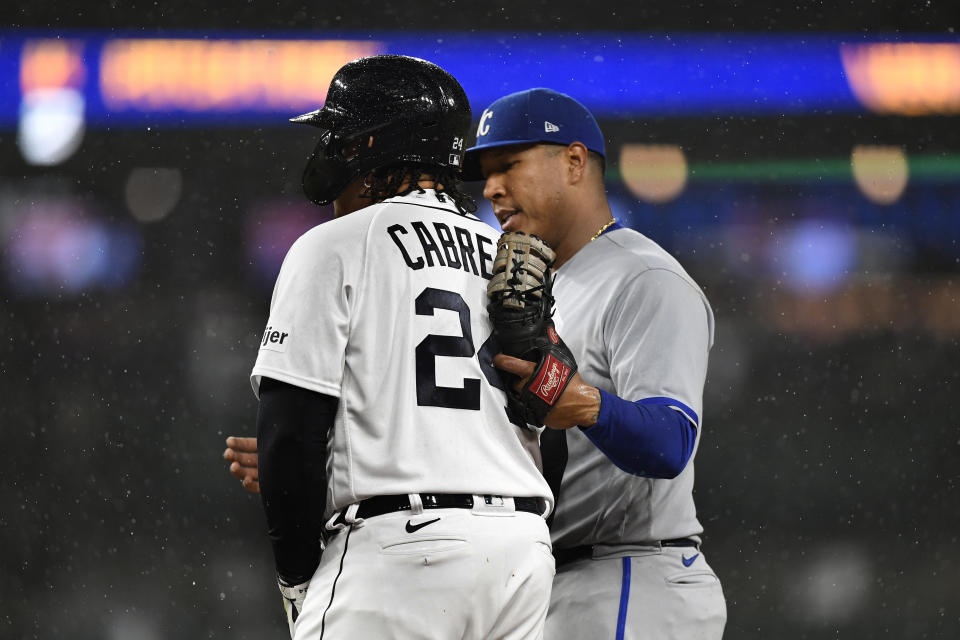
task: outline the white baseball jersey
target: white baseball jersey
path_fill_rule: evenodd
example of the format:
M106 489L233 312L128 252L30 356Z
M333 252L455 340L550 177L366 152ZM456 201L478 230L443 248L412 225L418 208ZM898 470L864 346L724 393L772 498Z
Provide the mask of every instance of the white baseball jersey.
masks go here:
M634 230L623 228L608 232L585 246L558 269L554 288L557 330L576 357L583 379L630 402L653 397L676 399L686 415L697 423L697 446L702 436L702 396L709 350L713 341L713 314L703 293L675 259L652 241ZM693 454L683 472L673 480L641 478L620 470L577 429L567 430L569 460L563 478L551 535L556 549L588 544L619 544L642 543L702 534L692 496L694 481Z
M395 197L313 228L296 241L286 257L274 290L269 317L251 379L256 392L262 375L340 399L329 447L327 517L346 506L371 496L423 492L542 497L550 501L550 491L535 463L536 435L509 423L505 410L506 399L492 368L480 364L495 355L487 345L492 329L486 311L486 289L499 234L474 216L461 214L449 199L430 191Z

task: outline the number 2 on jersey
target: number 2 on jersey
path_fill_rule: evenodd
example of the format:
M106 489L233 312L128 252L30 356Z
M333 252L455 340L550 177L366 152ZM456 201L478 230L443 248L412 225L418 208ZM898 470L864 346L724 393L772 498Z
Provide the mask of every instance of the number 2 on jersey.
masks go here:
M434 315L434 309L445 309L458 312L462 336L428 335L416 346L416 380L417 404L423 406L435 406L461 409L480 410L480 380L466 377L462 388L436 386L436 356L463 357L470 357L474 355L469 307L458 293L428 287L415 299L415 310L417 315Z
M470 308L458 293L428 287L415 300L415 314L433 316L435 309L446 309L459 313L461 332L460 336L428 335L416 346L416 380L417 402L419 406L435 406L460 409L480 410L480 379L466 377L462 388L436 386L436 356L461 357L473 357L475 352L470 321ZM482 372L489 383L500 390L504 388L497 372L489 362L499 350L492 334L482 346L478 355Z

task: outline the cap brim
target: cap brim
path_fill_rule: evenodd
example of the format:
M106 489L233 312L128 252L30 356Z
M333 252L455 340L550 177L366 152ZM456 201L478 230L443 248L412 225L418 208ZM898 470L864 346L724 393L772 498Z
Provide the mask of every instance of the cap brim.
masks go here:
M479 161L480 152L490 149L507 146L538 144L544 142L540 140L526 139L528 140L506 140L492 141L488 143L471 147L464 152L464 158L461 176L463 181L479 181L484 179Z

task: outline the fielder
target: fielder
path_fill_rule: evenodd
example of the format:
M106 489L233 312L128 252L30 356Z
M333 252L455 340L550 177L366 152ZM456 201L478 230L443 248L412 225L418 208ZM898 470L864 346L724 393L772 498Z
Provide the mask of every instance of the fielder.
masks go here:
M476 207L458 188L458 174L471 115L467 99L457 80L432 63L402 56L378 56L347 63L334 77L323 108L293 120L320 128L320 141L305 170L302 183L309 198L320 205L333 202L337 218L308 231L291 247L279 274L251 381L258 396L259 484L292 638L540 639L555 568L545 518L552 506L551 492L535 462L537 433L509 421L504 391L489 361L496 351L488 343L492 328L484 309L499 235L471 213Z
M603 136L590 111L570 97L547 89L534 89L504 96L482 112L475 145L465 153L465 178L484 177L484 193L503 229L537 235L556 251L556 328L576 359L583 383L568 386L544 419L550 428L542 436L544 472L559 496L551 527L557 570L545 634L547 639L615 638L674 639L721 638L727 612L721 587L700 546L703 529L696 516L693 498L693 460L701 432L702 396L713 333L713 314L703 293L676 260L651 240L613 220L603 183L605 148ZM526 380L540 364L498 355L495 365Z

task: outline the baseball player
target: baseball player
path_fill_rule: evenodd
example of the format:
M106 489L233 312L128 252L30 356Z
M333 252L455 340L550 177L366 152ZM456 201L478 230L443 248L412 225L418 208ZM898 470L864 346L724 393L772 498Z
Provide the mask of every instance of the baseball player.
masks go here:
M551 492L535 462L537 433L510 422L501 383L489 361L496 351L487 343L492 329L484 309L498 233L474 216L471 199L458 189L458 174L471 115L467 99L457 80L431 62L400 56L377 56L349 62L335 74L323 108L293 120L318 127L321 139L303 174L304 191L318 205L333 202L337 218L307 232L293 244L281 268L251 380L258 397L259 485L291 633L295 638L541 638L554 566L545 518L552 505Z
M539 236L556 251L556 328L576 358L585 384L569 385L547 416L542 443L545 474L559 493L551 530L558 565L545 635L546 639L618 638L721 638L727 612L721 586L704 555L693 499L693 459L701 433L702 395L713 332L713 314L703 293L678 262L650 239L614 221L603 186L605 140L591 113L575 99L548 89L534 89L505 96L488 107L480 118L476 144L465 153L465 178L485 178L484 193L504 231L521 231ZM524 379L530 376L536 364L498 354L495 365Z
M475 146L467 151L466 177L487 179L483 190L504 230L537 234L556 250L556 326L577 360L585 384L569 385L545 419L549 428L541 438L544 471L559 497L551 528L557 567L545 636L549 639L614 638L721 638L727 617L722 589L700 546L702 529L693 504L693 460L701 431L702 397L708 354L713 338L713 314L701 290L677 262L654 242L614 221L603 186L605 143L596 121L586 108L570 97L547 89L534 89L502 97L482 113ZM248 491L257 492L255 438L229 438L225 457ZM535 364L498 355L495 364L523 378L530 376Z

